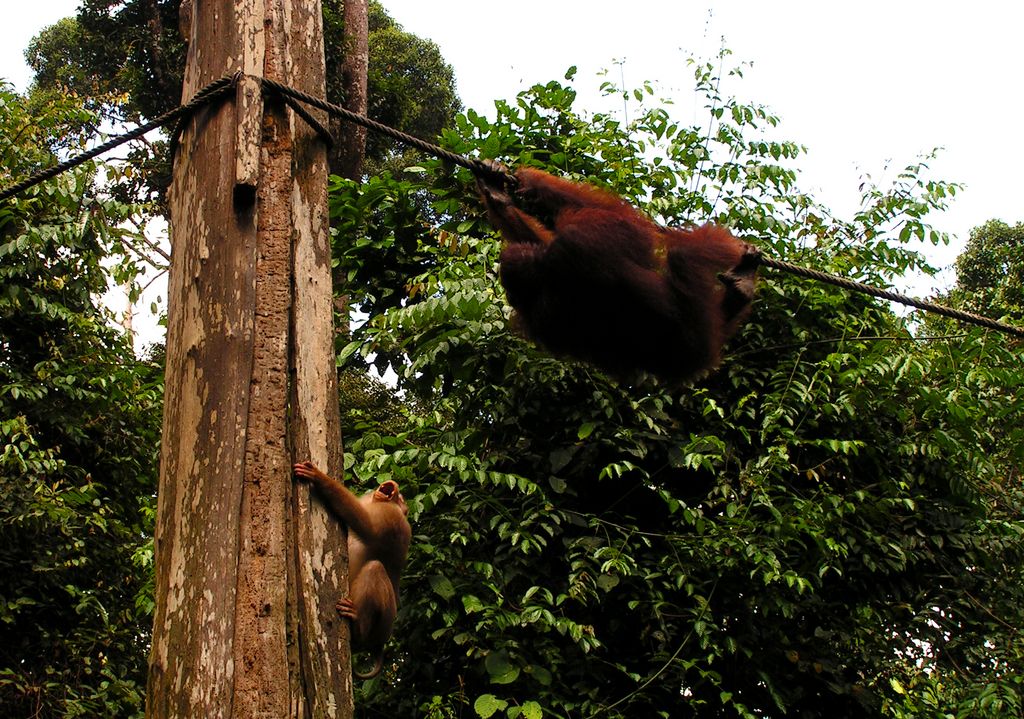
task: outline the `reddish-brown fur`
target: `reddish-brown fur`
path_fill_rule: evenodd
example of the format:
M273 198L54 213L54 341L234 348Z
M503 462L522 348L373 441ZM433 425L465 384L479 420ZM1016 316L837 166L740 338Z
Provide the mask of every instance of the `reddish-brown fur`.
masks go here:
M748 311L753 294L759 254L753 247L733 237L725 228L711 225L687 229L662 228L617 196L596 188L567 181L530 167L517 171L518 196L552 219L549 227L515 205L507 191L493 181L477 182L492 222L507 242L501 254L501 280L524 333L551 351L587 361L623 378L644 370L674 383L692 378L718 365L722 345L734 333Z
M358 679L368 679L380 673L383 663L383 649L390 636L397 611L399 579L405 564L411 537L411 529L406 517L408 509L395 481L382 482L377 489L358 497L337 481L333 480L309 461L294 465L295 475L312 481L330 509L348 527L349 581L349 596L338 600L336 607L341 615L351 620L353 650L365 650L374 654L375 666L368 674L353 673Z

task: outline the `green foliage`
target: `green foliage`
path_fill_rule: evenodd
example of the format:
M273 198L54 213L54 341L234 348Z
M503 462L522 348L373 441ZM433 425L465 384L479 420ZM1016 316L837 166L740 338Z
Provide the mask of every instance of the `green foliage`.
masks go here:
M96 77L91 77L86 73L79 52L83 44L88 41L87 34L77 19L73 17L66 17L44 29L32 39L25 53L26 63L34 70L36 86L50 90L46 94L59 94L62 88L75 88L82 92L87 92L86 98L106 98L106 91L100 85Z
M71 90L86 99L92 109L100 109L122 121L138 122L141 117L153 118L175 107L179 102L185 46L178 34L177 0L82 0L76 16L62 19L41 31L30 43L25 53L26 61L35 73L35 90L51 95Z
M32 189L0 208L0 541L0 559L4 580L0 593L0 714L7 716L129 716L141 714L151 607L151 530L162 389L157 372L137 361L107 312L96 304L113 274L119 282L130 280L132 265L123 261L127 232L117 229L135 209L92 194L93 170L84 168ZM0 165L4 183L55 162L50 150L53 138L74 136L84 112L72 99L55 99L33 115L8 87L0 90Z
M398 478L409 500L415 534L386 681L365 686L360 704L368 715L509 717L890 716L1020 714L1022 499L1019 480L1024 412L1019 351L973 332L959 340L920 342L884 304L829 287L765 271L754 312L718 371L690 388L670 389L649 380L622 387L586 365L551 358L512 333L495 270L500 244L486 223L469 174L427 163L427 173L334 187L332 209L348 223L335 241L340 270L353 297L352 338L340 358L392 370L408 404L405 425L395 433L365 421L346 436L346 463L360 479ZM906 240L944 241L926 222L928 212L943 207L958 187L927 177L927 158L909 165L889 187L865 183L861 207L850 219L838 218L799 189L794 164L802 148L772 135L779 121L764 108L721 94L716 65L694 63L695 85L706 99L707 123L680 124L650 87L604 89L631 102L629 125L610 114L577 112L572 84L542 84L497 107L494 121L469 110L443 138L448 150L532 166L612 188L668 224L710 219L727 224L774 256L877 283L927 265ZM429 186L433 215L413 216Z

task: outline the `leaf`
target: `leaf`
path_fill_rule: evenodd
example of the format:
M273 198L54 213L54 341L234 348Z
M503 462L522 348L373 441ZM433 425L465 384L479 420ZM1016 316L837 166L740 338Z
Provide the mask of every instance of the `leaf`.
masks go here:
M525 668L525 672L532 677L543 686L551 686L553 679L552 673L544 667L532 665Z
M339 366L345 363L356 351L360 349L363 343L362 341L352 341L347 344L338 355L336 362ZM156 311L155 304L153 309L154 315Z
M508 702L498 698L491 694L484 694L477 698L474 704L474 710L481 719L487 719L492 716L497 712L504 709L508 706Z
M548 480L550 486L555 493L561 494L566 491L568 484L564 479L551 475Z
M551 471L556 473L561 471L572 459L578 449L575 447L561 447L553 450L549 454L549 459L551 467Z
M511 663L507 654L503 650L489 653L485 661L485 668L490 676L491 683L498 684L509 684L515 681L518 677L520 673L520 669Z
M434 575L429 578L429 582L433 591L446 600L450 600L456 595L456 591L453 585L448 578L442 575Z

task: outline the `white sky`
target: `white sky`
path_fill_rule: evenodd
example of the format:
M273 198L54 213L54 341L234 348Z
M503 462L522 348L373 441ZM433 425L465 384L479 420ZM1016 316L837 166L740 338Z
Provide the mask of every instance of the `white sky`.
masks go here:
M1024 3L986 0L971 2L904 0L837 2L814 0L675 0L584 1L520 0L502 5L461 0L382 0L387 10L406 30L434 40L455 70L464 104L486 113L495 98L509 98L532 84L561 78L569 65L579 66L575 84L585 102L597 103L598 71L611 68L610 81L621 81L613 60L623 60L626 85L635 87L648 79L677 101L677 120L693 121L692 74L685 61L690 54L712 59L724 39L734 61L752 61L743 78L722 86L741 100L768 105L781 119L777 137L804 144L810 152L802 163L801 185L842 216L856 209L861 174L881 179L888 161L895 172L935 147L946 148L931 165L935 177L967 184L948 212L930 218L937 227L965 241L971 228L995 217L1013 223L1024 219L1024 197L1019 179L1024 153L1019 127L1024 114L1024 57L1021 34L1024 29ZM927 253L941 267L953 262L961 243L947 250ZM932 282L913 289L927 294Z
M495 99L508 99L532 84L561 78L569 65L579 66L576 83L584 107L598 107L598 70L611 69L610 80L621 80L615 60L624 60L625 84L634 86L648 80L675 100L678 121L701 118L690 97L692 75L685 62L689 52L710 59L724 38L733 60L753 62L743 78L722 89L744 100L768 105L782 120L776 136L806 145L811 153L802 164L801 185L843 216L856 208L858 180L864 171L880 179L889 160L896 171L938 145L946 149L932 165L935 177L967 184L949 211L930 220L963 240L971 228L995 217L1011 223L1024 220L1024 197L1018 177L1024 167L1024 147L1019 128L1024 112L1024 53L1021 49L1024 3L1002 0L976 0L970 3L941 0L861 0L854 2L731 0L629 0L519 0L501 4L467 0L381 0L391 15L408 31L435 41L454 70L464 105L489 115ZM40 28L74 12L78 0L36 0L27 4L8 2L0 28L0 74L23 90L30 78L21 53ZM938 265L951 263L960 245L944 252L929 253ZM931 283L911 289L927 293Z

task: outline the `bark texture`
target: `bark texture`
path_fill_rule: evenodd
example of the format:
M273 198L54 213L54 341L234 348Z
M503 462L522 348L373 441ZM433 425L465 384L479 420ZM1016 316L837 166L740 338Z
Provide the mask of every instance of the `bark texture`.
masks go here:
M331 283L326 198L327 163L322 142L302 120L271 98L264 106L255 83L242 82L236 99L198 113L182 137L170 195L172 235L165 410L156 537L156 606L147 701L148 717L352 717L352 699L347 627L333 607L346 588L347 562L344 531L291 475L292 461L309 458L337 477L341 471L341 446L332 343ZM183 99L214 79L238 70L288 84L318 96L324 96L322 21L319 0L194 0Z

